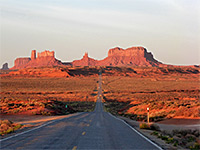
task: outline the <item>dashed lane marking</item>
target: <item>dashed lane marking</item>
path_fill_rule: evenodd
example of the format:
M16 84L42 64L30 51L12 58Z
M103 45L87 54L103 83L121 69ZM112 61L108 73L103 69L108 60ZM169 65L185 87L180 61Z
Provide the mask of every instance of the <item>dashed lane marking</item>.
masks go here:
M76 150L77 148L77 146L74 146L72 150Z

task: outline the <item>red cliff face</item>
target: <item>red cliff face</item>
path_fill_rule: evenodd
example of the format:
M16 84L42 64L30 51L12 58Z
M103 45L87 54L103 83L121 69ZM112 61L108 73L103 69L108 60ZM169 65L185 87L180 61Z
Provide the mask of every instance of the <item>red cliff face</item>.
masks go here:
M28 64L31 60L31 59L27 57L28 58L17 58L14 63L15 64L13 68L11 69L18 69L23 68L24 65Z
M46 51L37 54L38 56L36 57L36 50L33 50L31 54L31 58L17 58L15 61L15 66L11 69L18 69L35 67L46 66L53 66L66 65L71 66L69 65L78 66L145 66L160 66L158 67L168 66L161 63L154 59L152 54L149 52L143 47L133 47L125 49L124 49L118 47L114 48L113 48L108 51L108 57L102 60L96 60L89 57L88 58L88 53L85 53L85 54L82 59L78 60L75 60L71 63L63 63L55 58L55 53L54 51L50 51L44 50Z
M152 54L147 52L147 50L145 48L141 47L133 47L123 50L125 49L119 48L118 47L116 48L110 49L108 53L108 57L103 60L102 63L105 65L119 66L122 65L141 66L158 66L163 64L154 59Z
M53 57L54 59L55 55L54 57L55 52L53 50L52 52L45 50L46 51L39 53L38 51L38 58L47 57Z
M29 68L33 67L50 66L55 66L62 65L62 62L58 61L60 60L55 59L54 55L55 53L54 51L50 52L51 51L46 51L39 53L38 52L38 57L36 57L36 50L33 50L31 54L31 58L17 58L15 61L15 66L11 69L16 69Z
M32 50L31 56L31 60L32 60L36 59L36 50Z
M100 61L89 58L87 54L80 60L76 60L72 62L73 66L123 66L127 65L134 66L163 66L163 64L154 59L152 54L148 52L147 51L144 47L132 47L127 49L123 49L118 47L111 49L108 52L108 57L104 58L106 59L100 60Z

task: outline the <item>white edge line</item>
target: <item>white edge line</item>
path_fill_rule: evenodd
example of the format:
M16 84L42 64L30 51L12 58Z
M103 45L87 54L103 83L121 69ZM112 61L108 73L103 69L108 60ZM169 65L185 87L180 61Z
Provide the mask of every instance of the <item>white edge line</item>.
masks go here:
M29 130L16 134L12 136L10 136L6 138L0 139L0 142L5 141L14 137L16 137L20 135L22 135L29 132L36 130L43 127L47 125L55 122L58 121L65 119L67 118L62 118L60 119L48 122L42 125ZM66 117L69 118L70 118L74 116L73 114L72 116ZM78 113L81 114L83 113Z
M152 141L139 132L127 123L123 120L119 118L118 118L110 113L108 113L108 114L118 120L122 121L124 123L138 134L146 140L155 146L160 150L164 150L162 148Z

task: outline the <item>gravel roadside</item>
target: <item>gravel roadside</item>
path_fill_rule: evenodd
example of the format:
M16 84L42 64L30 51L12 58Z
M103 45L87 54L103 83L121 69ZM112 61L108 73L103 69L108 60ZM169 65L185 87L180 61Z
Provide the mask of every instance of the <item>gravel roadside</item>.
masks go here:
M183 149L182 147L178 146L176 147L170 144L167 144L167 143L156 136L151 135L154 131L151 130L141 129L139 127L140 122L132 120L128 118L120 116L116 116L119 118L123 120L133 127L138 131L155 143L157 144L164 149L168 150L168 149L172 150L179 149ZM156 125L158 125L162 131L164 130L170 132L173 130L182 130L187 129L185 130L190 129L196 129L200 130L200 124L190 125L192 124L188 125L172 125L162 124L156 123Z

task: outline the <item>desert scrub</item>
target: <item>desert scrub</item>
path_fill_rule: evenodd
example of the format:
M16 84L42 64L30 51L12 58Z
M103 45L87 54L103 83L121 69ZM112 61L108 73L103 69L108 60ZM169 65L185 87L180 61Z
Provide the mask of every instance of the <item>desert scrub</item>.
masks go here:
M139 123L141 124L139 125L140 129L145 129L157 131L160 131L160 127L157 125L152 123L148 124L144 122L143 123Z
M172 145L176 147L180 146L181 147L184 149L189 149L196 150L200 148L200 146L198 142L199 140L199 130L174 130L171 132L164 131L160 132L152 132L151 134L158 137L159 138L163 140L167 143Z
M120 102L116 100L113 100L107 99L104 95L103 99L105 100L104 105L104 109L108 112L109 112L114 115L122 115L122 117L125 113L125 111L131 107L130 102Z
M153 123L152 124L151 122L150 127L151 130L160 131L160 127L157 125Z
M95 102L87 101L81 101L83 102L77 101L73 101L75 102L66 102L64 103L68 106L67 110L70 109L72 110L70 111L77 112L92 112L94 110L96 103Z
M17 130L21 128L23 126L21 124L17 124L12 122L8 120L0 120L0 134L1 136L7 134L8 134Z
M140 123L139 127L141 128L139 129L150 129L150 125L146 123Z

